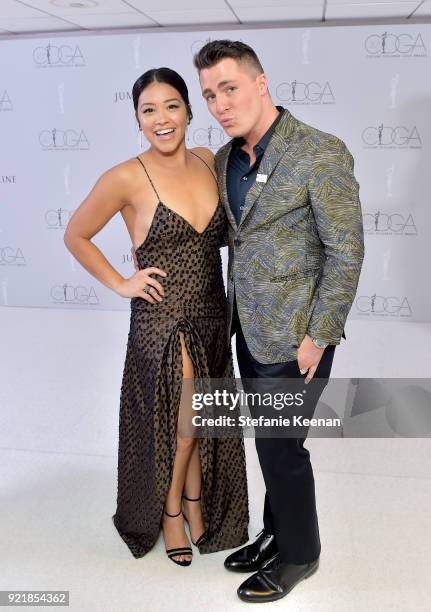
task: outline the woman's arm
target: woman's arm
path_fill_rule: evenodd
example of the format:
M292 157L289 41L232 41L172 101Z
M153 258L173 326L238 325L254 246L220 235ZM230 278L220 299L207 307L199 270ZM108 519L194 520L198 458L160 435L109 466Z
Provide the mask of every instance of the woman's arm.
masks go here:
M145 284L151 285L157 290L150 293L158 300L157 293L163 296L163 287L148 274L166 275L163 271L156 268L150 268L138 272L129 279L125 279L109 262L100 250L91 240L106 224L109 220L127 204L126 200L131 178L129 171L122 165L113 168L104 173L98 180L92 190L72 216L65 231L64 240L66 247L86 270L106 286L124 297L142 297L154 304L154 300L148 294L143 292Z
M126 192L125 185L127 178L127 172L114 167L103 174L98 180L89 194L72 216L65 231L64 240L66 247L86 270L106 286L114 290L125 280L111 265L100 250L91 240L124 205L123 198Z

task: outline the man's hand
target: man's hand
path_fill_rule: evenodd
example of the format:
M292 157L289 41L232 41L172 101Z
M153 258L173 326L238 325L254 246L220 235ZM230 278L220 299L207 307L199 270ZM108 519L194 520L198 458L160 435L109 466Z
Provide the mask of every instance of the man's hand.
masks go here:
M132 245L131 249L131 253L135 270L135 271L139 271L139 266L138 261L136 255L135 249Z
M321 349L315 346L310 336L306 335L305 336L298 349L297 354L298 365L302 375L303 374L307 373L307 377L305 379L305 383L308 384L313 377L316 371L321 358L325 349Z

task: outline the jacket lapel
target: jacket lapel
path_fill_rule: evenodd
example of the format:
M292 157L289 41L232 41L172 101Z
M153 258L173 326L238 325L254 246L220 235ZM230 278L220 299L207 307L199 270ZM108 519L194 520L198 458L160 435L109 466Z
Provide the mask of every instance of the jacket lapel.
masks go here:
M296 120L287 109L284 109L283 115L280 119L268 144L258 169L258 174L266 175L266 181L268 182L278 163L290 144L294 130ZM256 202L259 198L263 189L265 188L266 182L259 182L256 180L248 192L238 228L242 225ZM227 164L227 159L223 173L225 175ZM226 178L224 175L224 183L226 183Z

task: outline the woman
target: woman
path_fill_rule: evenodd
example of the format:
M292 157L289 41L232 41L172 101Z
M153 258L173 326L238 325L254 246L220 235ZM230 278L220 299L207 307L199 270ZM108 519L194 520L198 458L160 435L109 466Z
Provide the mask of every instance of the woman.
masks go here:
M162 525L167 555L178 565L190 565L193 552L184 528L184 519L188 522L191 540L202 554L238 546L247 541L248 503L243 441L237 437L213 439L192 437L190 379L233 377L232 359L226 333L226 299L223 285L220 250L227 222L218 194L211 151L203 148L186 150L185 133L192 116L186 84L176 72L167 68L148 70L134 83L132 95L137 121L150 146L145 152L114 167L104 173L68 223L64 243L80 263L100 281L124 298L131 298L131 319L121 394L119 436L117 509L113 519L116 528L136 559L144 556L155 543ZM129 278L123 278L90 240L117 212L121 212L134 246L139 269Z

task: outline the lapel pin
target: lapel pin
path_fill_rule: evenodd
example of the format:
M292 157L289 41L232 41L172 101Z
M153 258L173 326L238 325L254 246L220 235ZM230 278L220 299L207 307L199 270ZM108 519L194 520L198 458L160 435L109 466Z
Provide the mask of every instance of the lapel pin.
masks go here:
M269 177L265 174L257 174L256 179L256 181L262 183L266 183L268 178Z

